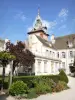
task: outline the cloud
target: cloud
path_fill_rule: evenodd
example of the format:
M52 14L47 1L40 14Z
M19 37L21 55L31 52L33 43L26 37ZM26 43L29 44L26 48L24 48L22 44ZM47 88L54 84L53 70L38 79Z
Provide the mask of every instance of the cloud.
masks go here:
M59 26L59 30L62 29L66 28L66 25L65 24L60 27Z
M62 9L61 10L58 15L60 17L67 17L68 15L68 10L64 8Z
M31 31L33 27L29 26L31 27L28 27L27 32L30 32Z
M50 22L46 20L42 20L43 26L45 26L49 29L52 29L56 26L57 22L56 21L52 21ZM31 25L29 28L28 26L27 32L31 31L33 28ZM34 22L33 25L34 27Z
M14 17L15 19L19 19L23 21L27 20L26 19L26 17L23 12L21 12L17 13Z
M50 22L46 20L41 21L43 22L43 26L47 26L48 29L52 29L56 26L57 22L56 21L52 21Z

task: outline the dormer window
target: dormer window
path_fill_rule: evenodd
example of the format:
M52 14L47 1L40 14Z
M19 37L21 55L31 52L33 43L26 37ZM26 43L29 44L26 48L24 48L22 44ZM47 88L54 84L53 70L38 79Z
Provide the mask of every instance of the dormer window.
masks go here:
M73 43L71 42L68 43L69 48L72 48L73 47Z
M75 37L73 40L74 45L75 47Z
M52 47L51 43L49 43L50 47Z
M52 44L55 44L55 38L54 34L51 36L51 40Z
M73 44L71 40L69 39L68 38L67 45L70 49L71 48L73 47Z

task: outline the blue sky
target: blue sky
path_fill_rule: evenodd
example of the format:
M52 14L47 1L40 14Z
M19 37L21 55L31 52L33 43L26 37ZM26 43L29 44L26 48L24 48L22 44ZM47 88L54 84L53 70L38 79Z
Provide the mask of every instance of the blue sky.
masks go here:
M9 38L12 42L15 42L17 40L25 41L23 40L27 39L27 31L31 29L32 26L37 15L38 5L40 8L40 15L42 19L44 24L48 27L48 34L55 34L55 36L61 36L63 35L75 33L75 0L0 0L0 38L5 39L5 38Z

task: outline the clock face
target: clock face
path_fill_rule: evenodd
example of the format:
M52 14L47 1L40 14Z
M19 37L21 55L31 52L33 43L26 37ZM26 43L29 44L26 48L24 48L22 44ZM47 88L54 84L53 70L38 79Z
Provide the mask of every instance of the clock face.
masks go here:
M42 24L40 20L37 20L35 25L35 29L41 28Z
M40 33L40 35L43 39L43 33Z

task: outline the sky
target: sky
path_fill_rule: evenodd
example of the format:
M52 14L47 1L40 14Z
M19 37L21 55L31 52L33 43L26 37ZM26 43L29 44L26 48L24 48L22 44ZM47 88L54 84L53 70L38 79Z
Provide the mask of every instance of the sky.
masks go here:
M74 34L75 32L75 0L0 0L0 38L4 39L7 38L11 40L11 42L16 42L16 40L18 40L23 41L27 39L28 35L27 33L32 27L38 12L38 6L40 9L40 15L44 24L48 27L48 34L51 36L53 33L57 38L57 36L61 36L69 34Z

